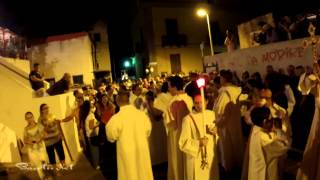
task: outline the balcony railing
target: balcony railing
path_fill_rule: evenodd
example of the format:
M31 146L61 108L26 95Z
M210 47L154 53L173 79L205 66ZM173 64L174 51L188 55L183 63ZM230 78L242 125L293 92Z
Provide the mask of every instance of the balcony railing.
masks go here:
M162 36L161 41L162 39L162 47L183 47L187 46L187 36L184 34L180 34L176 35L166 35Z

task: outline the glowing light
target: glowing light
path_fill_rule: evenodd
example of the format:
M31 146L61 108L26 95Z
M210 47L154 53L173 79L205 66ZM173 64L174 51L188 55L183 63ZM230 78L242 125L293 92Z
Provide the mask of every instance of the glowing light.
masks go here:
M135 65L136 63L136 58L134 57L132 57L132 65Z
M205 79L204 78L200 78L196 81L197 83L198 88L201 88L205 86Z
M197 15L200 17L203 17L207 15L208 14L206 10L201 8L202 9L198 9L197 11Z
M128 68L129 66L130 68L130 62L129 61L125 61L124 63L124 67Z
M150 69L151 74L153 71L154 73L154 68L152 66Z

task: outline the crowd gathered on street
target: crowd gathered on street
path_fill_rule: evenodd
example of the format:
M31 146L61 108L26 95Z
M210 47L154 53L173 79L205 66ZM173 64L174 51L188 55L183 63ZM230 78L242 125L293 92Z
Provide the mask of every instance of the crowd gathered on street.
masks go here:
M30 161L34 164L45 163L45 153L49 159L49 164L59 166L65 166L65 156L62 143L63 137L60 124L66 122L74 120L77 125L80 143L86 155L95 169L99 170L101 165L105 165L112 170L117 170L117 177L121 180L129 179L146 180L154 179L152 166L168 162L167 179L174 180L238 179L259 180L267 179L272 180L283 179L285 167L285 161L288 151L295 149L305 152L297 174L297 179L319 179L320 145L318 138L320 121L318 112L319 102L319 64L314 64L314 68L289 65L286 72L276 70L270 65L266 67L266 74L243 72L241 78L233 70L223 70L202 74L192 72L186 77L179 75L149 77L144 79L128 80L117 83L102 81L94 89L91 85L72 90L76 103L71 114L63 119L57 119L50 111L50 106L46 104L40 105L40 116L37 122L32 112L28 112L24 115L27 122L24 135L24 142L29 148L28 152ZM54 96L71 90L70 75L66 74L56 86L47 89L39 69L39 64L35 64L35 69L30 74L30 81L34 90L42 89L40 94L47 93ZM205 79L204 98L201 94L196 81L200 78ZM53 151L57 152L60 164L58 163ZM59 176L59 171L54 173Z

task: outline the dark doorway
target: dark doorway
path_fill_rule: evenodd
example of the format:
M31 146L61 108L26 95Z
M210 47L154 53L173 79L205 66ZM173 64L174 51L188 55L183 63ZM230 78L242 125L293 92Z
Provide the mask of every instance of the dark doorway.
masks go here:
M171 54L170 57L171 66L171 70L172 74L179 73L181 72L181 61L180 54Z

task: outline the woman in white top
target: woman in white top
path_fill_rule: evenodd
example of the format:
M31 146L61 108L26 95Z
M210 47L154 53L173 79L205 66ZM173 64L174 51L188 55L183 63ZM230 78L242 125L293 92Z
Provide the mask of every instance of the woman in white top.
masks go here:
M25 120L27 121L27 125L24 129L24 137L23 139L26 146L27 150L28 157L31 164L33 166L37 167L37 171L40 178L42 179L44 175L41 167L45 162L47 158L46 153L45 147L43 139L45 134L43 132L43 126L42 126L35 121L34 117L32 112L26 112L25 115Z
M91 157L91 161L92 165L95 169L100 169L99 164L99 139L98 135L99 129L99 123L95 117L94 113L96 109L94 105L94 104L89 101L85 101L81 107L80 112L80 122L84 127L85 131L84 132L86 139L87 137L89 149Z

